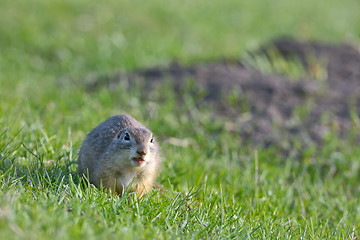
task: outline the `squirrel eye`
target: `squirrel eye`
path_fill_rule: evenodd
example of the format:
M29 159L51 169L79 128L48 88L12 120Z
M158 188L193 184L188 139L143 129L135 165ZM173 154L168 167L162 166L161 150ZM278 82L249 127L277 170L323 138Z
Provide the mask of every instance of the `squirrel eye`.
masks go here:
M151 137L150 142L153 143L153 138L152 139Z
M124 138L122 138L126 141L130 141L130 137L128 133L125 133Z

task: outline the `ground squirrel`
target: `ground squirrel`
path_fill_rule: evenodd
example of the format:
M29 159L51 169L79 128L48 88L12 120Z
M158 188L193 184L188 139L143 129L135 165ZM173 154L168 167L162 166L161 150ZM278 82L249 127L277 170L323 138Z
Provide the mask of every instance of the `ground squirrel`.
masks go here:
M149 130L136 120L130 116L125 114L121 114L112 117L100 124L88 134L80 150L78 161L78 167L81 175L88 176L89 182L93 184L97 187L103 187L122 195L123 191L132 183L130 191L136 192L139 197L148 191L152 186L158 170L160 157L158 144Z

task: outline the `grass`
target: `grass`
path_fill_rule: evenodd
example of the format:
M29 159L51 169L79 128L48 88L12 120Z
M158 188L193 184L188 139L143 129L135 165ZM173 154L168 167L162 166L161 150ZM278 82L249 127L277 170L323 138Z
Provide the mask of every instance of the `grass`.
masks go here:
M178 106L169 82L150 94L139 86L127 91L120 86L89 92L84 91L86 79L92 75L98 76L118 71L163 64L175 59L188 63L223 58L239 58L262 43L281 35L291 35L304 39L315 39L330 42L349 41L355 44L360 44L360 27L359 4L357 0L335 1L239 1L146 1L50 1L38 0L29 2L4 0L0 5L0 100L0 239L101 239L105 238L138 239L200 238L311 239L359 239L360 226L359 149L352 138L340 140L335 134L329 134L323 145L303 150L294 144L292 151L304 153L284 157L276 147L261 148L250 143L236 134L224 130L221 116L214 117L210 106L196 107L197 96L190 95L184 89L184 105ZM167 189L163 192L155 190L140 200L129 194L120 198L109 196L89 185L82 186L76 173L78 149L89 130L108 117L121 112L128 112L140 121L146 123L159 138L163 152L163 167L157 181ZM297 69L291 64L280 66L290 67L291 72L298 74ZM169 138L174 138L186 144L175 145ZM258 65L268 71L273 70L260 61ZM354 132L359 130L355 123Z
M276 73L277 74L283 74L292 80L296 81L300 79L322 80L326 80L327 76L327 70L326 68L327 64L319 59L313 56L307 56L307 61L310 65L308 70L304 67L300 59L295 57L288 59L284 57L275 49L269 49L266 54L264 53L254 55L252 54L246 54L242 60L248 67L252 67L258 70L263 73L268 74Z

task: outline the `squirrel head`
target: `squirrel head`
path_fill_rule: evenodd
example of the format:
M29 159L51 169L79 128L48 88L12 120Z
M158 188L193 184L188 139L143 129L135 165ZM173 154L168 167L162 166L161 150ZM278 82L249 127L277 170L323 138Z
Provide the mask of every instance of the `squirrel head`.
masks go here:
M158 146L153 137L153 135L148 129L144 128L125 128L118 132L112 142L111 151L116 151L115 158L115 162L118 162L119 164L123 164L134 167L142 167L150 163L158 151Z

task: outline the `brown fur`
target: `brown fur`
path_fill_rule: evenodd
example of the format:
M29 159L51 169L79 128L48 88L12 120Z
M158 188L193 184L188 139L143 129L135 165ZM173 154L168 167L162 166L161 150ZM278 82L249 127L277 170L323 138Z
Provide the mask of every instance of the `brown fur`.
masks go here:
M158 171L160 158L159 148L157 143L149 130L133 118L125 114L121 114L112 117L100 124L89 133L84 142L80 150L78 162L78 166L80 174L88 177L89 181L97 187L103 187L121 195L127 186L132 183L130 191L136 192L138 196L141 196L150 190L153 184ZM139 164L136 159L141 159Z

